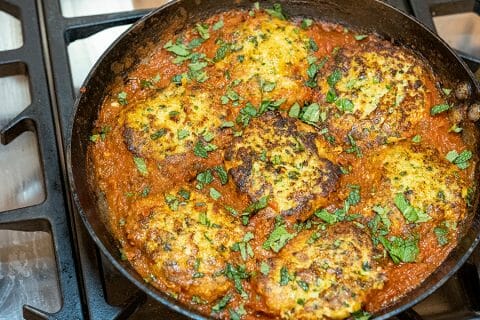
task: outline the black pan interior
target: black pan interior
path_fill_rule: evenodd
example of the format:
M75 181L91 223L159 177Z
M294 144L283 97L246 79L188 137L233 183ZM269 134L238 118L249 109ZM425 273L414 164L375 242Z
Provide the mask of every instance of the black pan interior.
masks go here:
M157 300L180 312L193 318L203 318L185 306L180 305L162 292L144 283L143 279L125 262L121 260L117 247L103 222L94 191L88 181L89 165L86 159L90 135L102 101L108 95L110 84L124 80L133 66L144 58L151 47L158 43L165 33L178 31L186 25L194 23L217 12L237 8L251 8L254 1L238 0L234 1L220 0L187 0L172 2L160 8L136 24L111 46L91 71L75 104L74 117L71 121L71 130L67 133L67 163L72 193L79 212L90 234L107 258L128 278ZM306 16L332 22L338 22L366 32L373 32L397 43L413 49L425 57L438 75L455 83L465 82L473 88L474 96L480 100L480 89L474 80L474 76L449 47L435 35L399 11L376 0L344 0L340 1L314 0L293 0L291 1L278 1L289 16ZM378 319L383 319L393 315L420 301L446 281L466 259L480 239L480 214L477 214L478 198L477 192L472 221L458 245L442 265L423 284L393 305L385 309ZM260 1L262 7L270 6L274 1Z

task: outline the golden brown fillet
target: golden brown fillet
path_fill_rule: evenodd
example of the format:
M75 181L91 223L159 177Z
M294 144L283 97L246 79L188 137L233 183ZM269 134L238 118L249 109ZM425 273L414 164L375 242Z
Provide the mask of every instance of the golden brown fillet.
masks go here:
M375 216L374 207L382 207L391 223L390 232L397 235L402 233L409 234L423 222L432 221L439 223L446 222L450 225L454 225L465 217L466 209L465 199L468 191L469 183L463 179L457 166L447 161L433 148L424 145L411 142L403 142L392 145L387 145L375 151L371 156L368 167L373 168L380 168L371 174L366 174L364 178L372 181L370 190L366 190L367 196L362 205L363 216ZM402 213L399 209L409 205L415 209L413 213Z
M126 219L124 227L129 244L136 246L151 262L151 282L159 281L165 284L172 292L198 296L204 301L211 302L224 294L233 284L222 274L227 262L234 260L230 248L234 243L240 241L243 235L241 224L221 207L217 207L212 200L193 190L180 188L164 195L153 195L138 201L132 208L134 213Z
M351 136L361 147L372 147L403 138L410 137L423 117L428 116L429 89L426 85L429 75L428 70L422 61L406 50L400 50L396 47L375 43L360 49L340 49L334 58L334 62L323 70L318 85L328 112L327 121L330 131L341 137L348 143L347 134Z
M325 158L319 155L315 142L318 135L307 126L295 119L283 116L278 112L267 112L259 118L253 120L244 131L243 135L235 139L226 156L227 160L226 165L241 192L245 192L251 197L252 201L257 201L264 196L268 196L278 213L287 216L293 216L301 220L305 219L311 214L310 210L321 204L335 187L339 176L339 170L337 166Z
M162 160L169 156L184 153L192 149L195 143L201 138L210 141L215 139L215 135L219 133L219 127L226 115L225 109L215 111L212 115L212 95L206 91L191 90L185 86L179 86L172 84L159 92L153 98L128 106L123 115L119 120L124 127L124 138L128 149L138 156Z
M313 238L314 230L304 231L288 243L278 256L268 261L271 267L267 276L261 276L257 285L258 292L264 300L266 305L273 314L285 319L341 319L360 309L370 291L382 288L384 279L381 268L376 265L372 257L374 253L371 241L368 235L361 230L350 225L338 225L327 229Z

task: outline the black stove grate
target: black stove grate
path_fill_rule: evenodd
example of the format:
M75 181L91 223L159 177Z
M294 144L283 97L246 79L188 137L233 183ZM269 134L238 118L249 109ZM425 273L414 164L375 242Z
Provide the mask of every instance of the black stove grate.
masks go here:
M59 274L62 303L61 310L53 315L28 306L24 306L24 316L28 319L181 319L185 318L161 305L138 290L118 273L102 256L88 235L78 215L74 213L67 188L64 149L73 103L76 93L73 87L67 49L68 45L77 40L86 38L107 28L129 24L144 16L150 10L141 10L81 17L65 18L62 14L59 0L0 0L0 9L18 18L22 23L24 34L24 45L18 49L0 52L0 76L25 73L29 76L33 103L0 131L1 144L7 144L25 131L33 131L38 138L45 182L46 200L41 204L0 213L0 229L31 231L48 231L52 233ZM472 258L439 291L446 290L447 299L459 301L459 308L426 319L479 319L480 315L480 254L477 249ZM428 27L435 31L432 16L463 12L480 12L480 0L387 0L394 6L417 17ZM460 53L474 72L480 67L480 59ZM423 319L413 308L395 317L399 319Z

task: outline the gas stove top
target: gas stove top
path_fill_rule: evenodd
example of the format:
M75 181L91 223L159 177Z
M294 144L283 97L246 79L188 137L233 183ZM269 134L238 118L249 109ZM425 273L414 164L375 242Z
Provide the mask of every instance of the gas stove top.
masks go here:
M84 229L82 223L73 210L67 189L64 156L64 143L74 98L89 69L111 42L131 24L149 12L151 8L163 4L166 0L112 0L106 1L84 0L0 0L0 29L4 35L0 39L0 138L4 146L0 145L0 319L114 319L118 318L139 319L184 319L184 317L170 310L147 296L122 277L98 251ZM458 49L461 56L475 72L480 66L480 0L390 0L386 2L416 17L428 27L438 32L450 44ZM480 319L480 249L477 249L465 265L444 285L424 301L395 318L400 319Z

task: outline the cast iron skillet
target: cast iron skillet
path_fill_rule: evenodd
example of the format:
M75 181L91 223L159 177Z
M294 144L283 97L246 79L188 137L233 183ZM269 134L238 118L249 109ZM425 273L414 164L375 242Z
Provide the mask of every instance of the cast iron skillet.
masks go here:
M75 103L74 116L71 123L71 131L67 133L67 162L70 185L75 204L91 236L103 253L124 276L155 299L167 306L191 318L205 319L187 306L181 304L145 282L127 262L121 260L118 248L107 229L97 204L96 197L88 180L89 168L86 160L89 140L101 103L109 91L109 84L127 79L128 71L159 41L166 30L172 31L179 30L186 25L192 24L217 12L237 8L251 8L253 1L241 0L177 0L164 5L138 22L110 47L90 72ZM376 0L298 0L286 1L279 0L288 16L304 16L318 18L325 21L338 22L364 31L377 33L385 38L414 49L425 57L437 74L441 77L470 88L470 92L465 96L464 103L469 105L480 99L480 88L470 70L444 41L416 21L394 8ZM418 287L379 314L377 319L386 319L411 307L429 295L446 281L466 260L480 240L480 214L478 210L479 193L476 193L471 222L458 244L441 266ZM272 6L272 1L260 1L263 8ZM478 155L478 147L474 151Z

